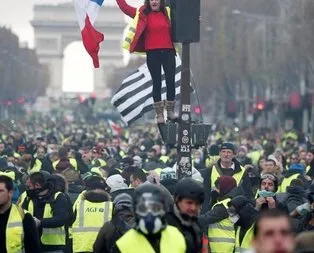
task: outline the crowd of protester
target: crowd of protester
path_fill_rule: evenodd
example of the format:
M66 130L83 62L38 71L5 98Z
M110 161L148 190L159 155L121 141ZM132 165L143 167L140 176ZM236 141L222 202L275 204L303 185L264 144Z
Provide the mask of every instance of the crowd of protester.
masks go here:
M275 252L314 252L314 196L314 145L303 135L292 130L275 132L270 129L247 128L236 132L232 129L219 127L211 133L206 146L193 149L192 154L193 168L191 178L177 180L176 173L177 150L164 144L155 125L149 124L126 128L101 120L91 123L38 116L22 120L2 122L0 128L0 252L88 252L219 252L223 253L246 252L270 253ZM20 220L22 224L23 243L21 247L21 235L16 236L19 231L10 228ZM150 243L149 251L145 243L144 239ZM171 243L171 237L178 243Z

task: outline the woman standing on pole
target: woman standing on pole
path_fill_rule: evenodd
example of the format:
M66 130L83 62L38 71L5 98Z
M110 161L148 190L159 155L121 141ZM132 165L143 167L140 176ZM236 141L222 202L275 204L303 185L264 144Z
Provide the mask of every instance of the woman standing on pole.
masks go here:
M130 53L135 52L146 52L147 60L147 65L153 81L153 94L154 106L156 113L157 124L165 123L163 111L164 111L164 101L161 100L161 90L162 82L161 67L163 67L165 75L167 92L167 99L165 103L168 120L173 120L177 117L174 112L175 104L175 72L176 66L175 57L176 53L172 39L171 31L170 8L165 6L165 0L145 0L144 5L137 9L127 4L125 0L116 0L118 5L122 11L133 19L123 43L123 48L127 49Z

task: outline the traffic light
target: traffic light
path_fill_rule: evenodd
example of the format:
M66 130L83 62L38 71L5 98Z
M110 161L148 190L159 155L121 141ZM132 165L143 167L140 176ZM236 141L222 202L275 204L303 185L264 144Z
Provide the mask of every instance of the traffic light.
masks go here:
M256 108L257 110L261 111L265 109L265 102L263 101L259 101L258 103L257 101Z

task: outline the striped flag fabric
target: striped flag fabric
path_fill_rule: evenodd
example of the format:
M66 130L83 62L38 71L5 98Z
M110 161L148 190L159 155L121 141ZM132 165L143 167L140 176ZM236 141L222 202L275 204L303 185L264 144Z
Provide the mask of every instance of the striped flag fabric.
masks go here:
M74 5L81 33L83 44L86 50L93 60L93 64L95 68L99 68L99 62L98 53L100 48L100 44L104 39L104 35L96 30L93 26L95 22L98 15L99 10L105 0L74 0Z
M143 64L134 72L124 79L120 88L116 92L113 96L111 100L112 105L119 111L124 122L128 125L132 124L135 121L143 116L147 112L153 110L153 99L152 92L153 84L152 79L146 64ZM181 74L181 60L179 56L176 56L175 87L176 87L175 92L177 98L180 94ZM162 100L166 100L166 90L165 75L162 69L162 87L161 91L162 95Z

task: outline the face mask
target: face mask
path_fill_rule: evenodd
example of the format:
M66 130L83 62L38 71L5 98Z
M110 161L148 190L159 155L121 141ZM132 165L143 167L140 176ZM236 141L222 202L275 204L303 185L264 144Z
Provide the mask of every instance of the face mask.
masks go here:
M229 216L229 218L233 224L237 223L239 221L240 217L238 214L236 214L232 216Z
M166 150L165 149L161 149L161 153L162 155L166 155Z
M161 231L163 227L163 223L160 217L156 216L151 215L153 214L148 214L147 216L143 217L140 218L138 224L138 229L143 233L148 235L149 234L155 234Z
M199 158L195 158L194 161L194 163L199 164L200 163L200 159Z
M261 190L258 192L259 196L266 198L269 197L274 197L275 195L275 193L270 191L265 190Z
M37 196L38 196L38 194L42 192L42 191L46 189L43 188L39 188L35 189L30 189L26 190L27 196L31 197L29 198L33 198Z

